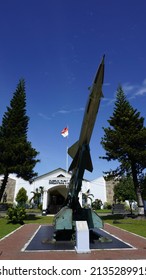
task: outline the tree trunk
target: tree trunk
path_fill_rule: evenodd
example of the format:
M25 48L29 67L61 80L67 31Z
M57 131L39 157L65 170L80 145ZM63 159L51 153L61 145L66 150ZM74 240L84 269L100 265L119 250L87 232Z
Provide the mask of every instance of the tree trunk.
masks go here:
M2 179L2 183L0 187L0 202L1 202L5 189L8 181L8 177L9 175L7 172L4 176L3 181Z
M138 215L144 215L144 205L141 193L141 191L138 180L137 176L137 172L136 167L134 163L132 163L132 171L133 181L134 185L137 198L138 208Z
M144 204L142 198L141 191L138 187L136 191L137 196L138 206L138 215L144 215Z

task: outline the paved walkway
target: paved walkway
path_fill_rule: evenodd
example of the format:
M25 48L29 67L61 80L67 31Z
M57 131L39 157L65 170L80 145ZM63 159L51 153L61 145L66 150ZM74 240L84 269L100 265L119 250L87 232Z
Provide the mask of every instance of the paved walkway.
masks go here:
M21 250L25 245L30 240L37 229L38 229L39 225L35 224L26 224L18 229L18 230L14 232L6 238L0 240L0 260L50 260L80 260L78 259L85 260L115 260L130 259L134 260L139 259L146 259L146 238L141 237L117 228L108 224L103 225L105 230L133 246L135 248L129 249L95 250L90 253L86 254L77 254L76 251L62 251L58 252L50 251L36 252L38 251L32 252L26 252Z

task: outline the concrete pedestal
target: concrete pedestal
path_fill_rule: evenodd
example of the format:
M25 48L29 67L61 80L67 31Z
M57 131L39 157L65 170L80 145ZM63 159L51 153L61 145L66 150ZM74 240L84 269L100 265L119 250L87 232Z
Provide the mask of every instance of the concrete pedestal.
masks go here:
M76 246L75 248L77 253L90 253L90 249L89 234L89 229L87 223L87 221L76 221Z

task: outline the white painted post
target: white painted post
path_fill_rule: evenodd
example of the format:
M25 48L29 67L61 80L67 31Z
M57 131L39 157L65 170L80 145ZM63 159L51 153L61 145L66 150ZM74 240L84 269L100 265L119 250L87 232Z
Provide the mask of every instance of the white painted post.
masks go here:
M43 199L42 212L43 215L46 215L47 206L48 200L48 194L47 190L44 190L43 195Z
M87 223L87 221L76 221L76 246L75 248L77 253L88 253L92 252L90 250L89 233L89 229Z

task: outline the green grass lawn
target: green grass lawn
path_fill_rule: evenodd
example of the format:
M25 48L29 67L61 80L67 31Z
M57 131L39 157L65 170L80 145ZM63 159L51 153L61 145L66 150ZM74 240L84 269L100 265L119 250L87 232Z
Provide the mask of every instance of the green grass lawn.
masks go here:
M8 223L8 222L6 218L0 218L0 239L13 231L21 226L20 224L14 224ZM53 221L53 217L51 216L36 216L30 215L26 221L25 219L25 224L33 223L40 224L51 224Z
M41 216L29 215L25 221L26 224L32 223L39 224L52 224L53 222L53 216Z
M140 220L134 219L128 218L128 219L112 220L105 220L105 222L109 223L114 226L118 227L122 229L124 229L130 232L137 234L141 236L146 237L146 219L138 219Z
M94 211L98 213L98 214L102 213L106 214L104 213L111 213L113 211L110 209L98 209L100 210L96 210Z
M146 219L142 219L140 220L128 218L129 219L114 219L114 221L111 215L109 220L108 218L108 214L105 218L104 216L104 223L110 223L110 224L126 230L132 232L141 236L146 237ZM1 238L8 234L16 229L22 225L19 224L15 224L7 223L7 219L5 218L0 218L0 238ZM26 221L25 219L25 224L33 223L38 224L52 224L53 220L53 217L51 216L41 216L29 215L27 219Z
M7 222L6 218L0 218L0 239L6 235L13 231L19 227L20 227L20 224L12 225L14 224L7 224Z

